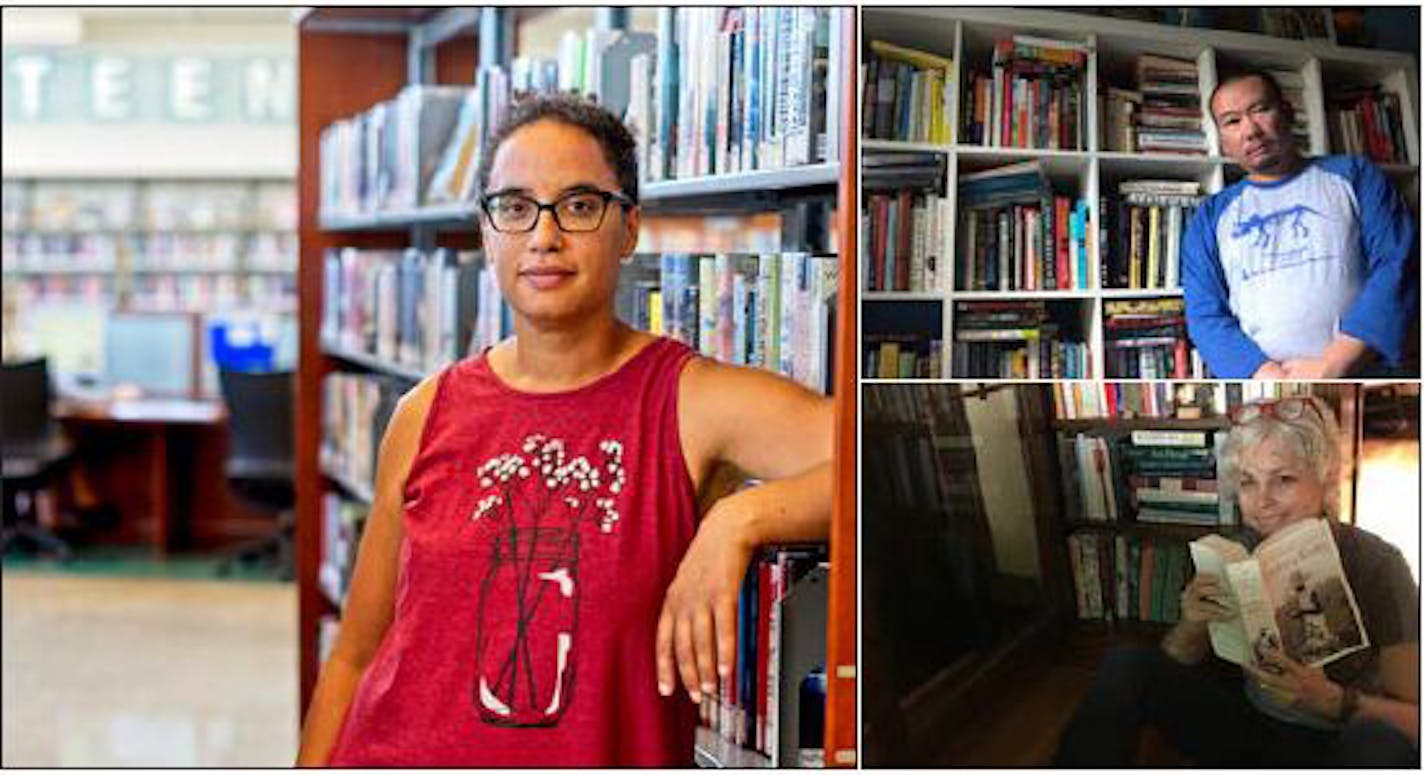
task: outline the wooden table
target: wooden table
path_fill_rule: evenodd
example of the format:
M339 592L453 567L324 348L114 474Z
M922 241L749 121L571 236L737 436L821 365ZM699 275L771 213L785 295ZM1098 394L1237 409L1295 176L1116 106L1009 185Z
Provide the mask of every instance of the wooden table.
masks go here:
M225 506L228 500L220 463L225 452L226 412L221 402L178 399L109 399L95 400L61 398L55 407L55 414L76 442L76 454L108 469L107 486L100 486L107 500L126 501L125 494L134 489L144 489L152 526L149 537L159 557L165 557L179 544L186 544L192 525L189 504L200 503ZM136 437L142 439L141 451L134 449L130 441ZM185 489L185 493L175 494L175 484ZM130 529L135 520L125 519Z

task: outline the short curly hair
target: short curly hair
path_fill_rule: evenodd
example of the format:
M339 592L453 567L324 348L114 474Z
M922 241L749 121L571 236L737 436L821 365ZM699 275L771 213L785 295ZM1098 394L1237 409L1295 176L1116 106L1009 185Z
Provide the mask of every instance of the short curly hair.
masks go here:
M499 147L517 130L543 120L551 120L581 129L591 135L603 150L605 160L616 176L623 193L636 204L639 200L637 150L636 142L631 131L615 114L589 99L573 94L539 95L526 96L511 105L504 119L493 132L479 163L477 174L478 191L486 191L494 158Z
M1242 424L1233 425L1221 450L1224 493L1235 497L1244 454L1269 438L1284 444L1287 450L1305 465L1326 491L1324 506L1327 516L1333 519L1338 518L1339 496L1339 475L1342 463L1338 443L1340 431L1333 410L1317 397L1305 397L1315 405L1317 413L1308 412L1296 419L1286 420L1264 413Z

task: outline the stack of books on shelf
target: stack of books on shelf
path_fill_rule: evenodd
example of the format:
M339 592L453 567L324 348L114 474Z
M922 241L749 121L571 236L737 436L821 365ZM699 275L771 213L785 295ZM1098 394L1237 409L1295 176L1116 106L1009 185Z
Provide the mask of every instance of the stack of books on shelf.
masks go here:
M950 201L941 194L944 177L944 156L938 154L870 153L862 161L867 210L862 219L862 226L866 231L866 291L941 291L948 283L946 256L948 225L952 215Z
M1132 153L1137 150L1137 115L1141 108L1142 100L1142 92L1108 86L1099 89L1099 136L1099 147L1106 151Z
M324 266L324 300L321 337L326 346L376 357L409 369L430 372L460 358L480 344L476 333L490 311L481 304L481 273L490 274L476 254L442 248L427 252L412 248L404 250L361 250L353 248L332 248L326 252ZM497 300L491 305L497 312L503 307Z
M1206 136L1202 127L1203 118L1197 68L1194 62L1146 54L1137 59L1138 92L1142 95L1141 109L1136 112L1137 125L1135 136L1137 151L1155 153L1206 154Z
M1088 348L1081 340L1068 340L1059 322L1055 321L1046 302L1039 300L1007 300L984 302L957 302L954 314L954 346L952 352L952 374L957 377L1016 379L1083 379L1090 373Z
M869 379L891 379L938 378L942 373L942 340L923 333L867 333L863 336L865 357L862 374Z
M1291 131L1299 151L1303 154L1308 154L1312 151L1310 125L1310 113L1305 100L1305 82L1302 73L1293 70L1273 69L1267 71L1275 78L1281 89L1282 97L1293 109L1293 117Z
M1180 298L1109 300L1103 302L1104 318L1105 371L1108 377L1152 379L1173 379L1204 378L1206 368L1187 336L1184 301Z
M1085 289L1092 283L1088 264L1096 236L1090 228L1087 201L1054 194L1037 160L959 176L959 245L955 269L957 290L1027 291Z
M881 506L930 509L943 508L949 488L947 473L935 449L931 424L920 424L915 432L867 433L863 435L863 477L865 494L879 501Z
M1067 537L1067 548L1073 575L1078 618L1085 620L1132 621L1171 624L1180 619L1180 592L1193 574L1186 544L1182 541L1144 535L1112 535L1082 531Z
M824 549L806 547L764 548L750 565L739 592L735 662L731 674L723 679L718 698L705 697L700 708L700 723L729 744L765 755L772 766L787 765L781 759L780 742L785 735L797 736L800 730L781 730L782 704L797 702L798 698L784 695L784 687L798 690L805 676L782 676L782 670L787 663L783 630L784 606L796 583L820 566L824 558ZM809 709L803 705L799 710L804 720Z
M1119 183L1117 198L1104 211L1108 253L1102 267L1104 287L1138 289L1178 289L1180 285L1180 259L1182 239L1186 226L1201 200L1200 182L1196 181L1164 180L1133 180Z
M318 581L329 601L340 607L344 607L354 570L361 535L370 505L356 502L336 491L326 491L322 501L323 531L322 555Z
M323 380L323 446L320 463L323 471L338 482L355 499L369 501L373 497L376 466L380 444L396 404L409 385L391 378L344 372L331 372Z
M963 118L963 143L981 146L1071 150L1087 150L1086 92L1084 77L1087 61L1087 47L1078 43L1016 35L995 42L991 73L973 72L965 83Z
M951 82L953 63L949 58L877 40L870 43L871 54L863 65L862 136L871 139L942 144L949 144L952 121L949 105L953 87Z
M1331 146L1337 153L1365 155L1377 163L1409 163L1398 95L1375 86L1340 90L1328 95L1326 117Z
M1209 527L1234 524L1234 515L1229 502L1220 498L1217 477L1217 451L1225 439L1225 433L1202 430L1133 430L1120 449L1128 472L1126 484L1135 522Z

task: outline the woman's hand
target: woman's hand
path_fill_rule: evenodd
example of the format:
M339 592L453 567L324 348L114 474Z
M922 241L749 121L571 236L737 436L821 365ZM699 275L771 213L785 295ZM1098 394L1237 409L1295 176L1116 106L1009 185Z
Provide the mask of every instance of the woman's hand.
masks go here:
M667 591L657 627L656 656L658 686L661 696L671 696L679 677L692 702L700 702L703 695L716 696L720 679L730 675L735 655L738 595L755 545L748 537L746 514L755 496L752 488L717 502L704 518Z
M1227 621L1236 617L1236 612L1229 604L1230 594L1217 576L1209 574L1196 574L1186 586L1181 596L1182 619L1197 625L1202 625L1212 621Z
M1262 686L1285 702L1324 718L1333 719L1338 718L1344 693L1343 688L1328 678L1321 667L1308 667L1291 659L1278 649L1272 649L1267 654L1262 667L1250 666L1246 668Z

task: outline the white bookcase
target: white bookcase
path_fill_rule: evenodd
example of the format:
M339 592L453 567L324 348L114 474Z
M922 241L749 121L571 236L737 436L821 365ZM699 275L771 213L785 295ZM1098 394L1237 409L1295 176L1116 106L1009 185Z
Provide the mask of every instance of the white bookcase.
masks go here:
M1120 298L1142 299L1181 296L1180 289L1152 290L1103 289L1100 280L1104 252L1097 242L1100 196L1116 190L1117 181L1144 178L1200 180L1204 194L1214 194L1241 177L1241 170L1223 156L1206 104L1223 64L1300 72L1304 85L1304 101L1310 127L1310 156L1336 152L1329 147L1325 107L1326 92L1349 85L1377 84L1399 98L1409 164L1380 165L1419 216L1419 90L1416 58L1408 54L1342 47L1324 40L1292 40L1228 31L1188 28L1057 11L989 8L867 8L862 13L863 41L881 40L952 58L950 109L953 119L949 145L862 139L863 151L932 151L947 156L945 193L957 215L957 176L1014 162L1039 160L1057 192L1084 198L1089 202L1088 288L1068 291L959 291L954 276L957 216L947 225L941 288L915 292L866 290L862 279L863 331L871 331L887 305L938 305L944 378L951 377L955 301L1048 299L1076 305L1090 353L1091 378L1104 376L1103 301ZM1029 35L1081 44L1088 49L1086 77L1087 151L1074 151L989 147L961 144L963 87L973 68L989 68L994 40L1014 35ZM1098 93L1101 79L1121 86L1140 54L1154 54L1197 61L1208 153L1201 156L1113 152L1099 148Z

